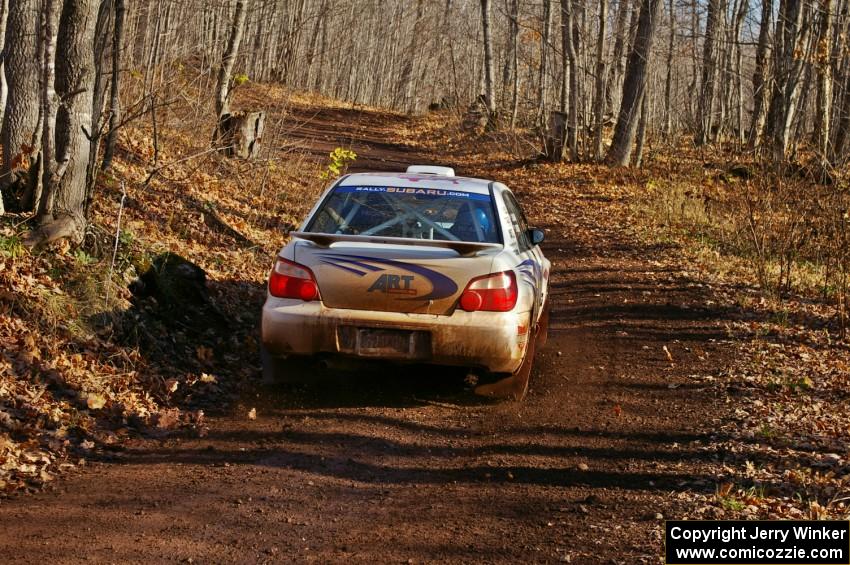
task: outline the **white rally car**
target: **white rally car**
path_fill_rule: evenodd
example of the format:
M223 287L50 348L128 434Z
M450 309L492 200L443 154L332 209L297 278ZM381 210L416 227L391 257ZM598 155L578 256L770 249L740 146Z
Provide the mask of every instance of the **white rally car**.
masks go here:
M262 311L262 335L264 378L271 380L291 376L291 360L340 356L466 367L490 378L476 390L482 394L524 396L536 344L545 340L549 265L539 246L545 236L541 230L530 228L512 192L500 182L454 176L453 168L411 165L405 173L370 173L346 175L335 182L317 203L299 230L290 233L291 240L279 253L268 281L268 295Z

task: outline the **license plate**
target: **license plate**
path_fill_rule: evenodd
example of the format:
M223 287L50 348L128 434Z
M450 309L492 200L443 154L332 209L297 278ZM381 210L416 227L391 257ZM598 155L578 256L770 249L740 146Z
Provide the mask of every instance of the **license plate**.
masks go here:
M399 330L377 329L358 329L357 344L357 354L367 356L381 356L390 355L411 356L414 354L413 331Z
M338 328L339 348L340 352L346 352L365 357L418 359L428 357L430 353L430 333L425 331L404 330L377 328L359 328L348 326Z

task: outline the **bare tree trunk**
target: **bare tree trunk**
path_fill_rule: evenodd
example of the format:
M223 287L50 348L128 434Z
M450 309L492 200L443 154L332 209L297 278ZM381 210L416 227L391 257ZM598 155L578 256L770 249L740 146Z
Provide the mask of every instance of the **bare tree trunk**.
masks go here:
M736 113L736 138L739 144L743 144L745 137L743 122L744 107L742 79L743 55L743 49L740 43L743 23L749 9L749 4L747 0L740 0L739 10L736 17L734 31L734 47L736 56L734 69L729 69L730 73L734 74Z
M575 42L578 35L574 34L575 24L573 0L561 0L562 24L562 43L565 59L569 64L569 83L564 85L569 93L569 99L567 111L566 145L570 150L570 157L573 162L579 161L577 132L578 128L578 71L576 47ZM567 74L565 65L565 75Z
M518 20L519 16L519 0L511 0L511 11L512 57L513 85L512 83L512 104L510 125L511 129L515 129L518 112L519 98L519 57L518 48L519 24Z
M123 40L125 12L124 0L113 0L113 6L115 20L113 30L112 57L112 72L110 90L110 104L109 127L105 144L102 169L106 170L110 167L114 154L119 125L121 121L120 89L121 59Z
M726 3L722 0L709 0L709 6L702 65L702 74L701 89L698 106L699 129L696 142L699 146L713 140L712 133L715 97L717 52L716 43L717 37L720 33L720 22Z
M228 43L218 73L216 95L216 111L218 124L230 113L231 79L233 69L238 53L245 25L248 0L237 0L236 9L230 31ZM222 133L217 124L215 139L217 146Z
M89 133L90 149L90 158L87 165L87 176L86 209L95 186L98 170L98 157L103 131L103 115L107 83L106 82L107 75L104 71L104 62L111 33L110 27L112 23L112 0L97 0L100 4L95 27L93 48L95 69L94 70L93 98L91 114L92 118L91 129Z
M487 125L491 129L496 127L496 104L494 86L494 70L491 23L491 0L481 0L481 8L484 43L484 75L485 101L488 114Z
M401 87L397 89L394 98L393 106L408 106L410 97L413 95L413 84L414 66L416 58L416 50L422 39L421 34L419 31L423 21L423 4L422 0L417 0L416 9L416 18L407 48L402 69L399 83ZM482 10L485 9L482 2ZM485 44L485 51L487 47Z
M669 39L667 55L667 64L665 86L665 113L664 136L668 141L671 138L673 125L672 112L672 93L673 71L673 57L676 26L674 0L669 0Z
M608 0L600 0L599 5L597 41L596 46L596 73L594 89L594 132L593 155L594 160L601 161L603 153L603 140L605 113L606 108L605 99L606 90L605 81L607 69L605 58L605 39L608 14Z
M766 74L768 62L769 40L773 7L773 0L761 0L762 6L760 28L755 61L755 69L752 81L753 85L754 107L750 124L748 145L752 149L761 142L762 132L764 128L766 94L767 90Z
M6 31L8 12L8 0L0 0L0 124L2 124L4 115L8 92L8 87L5 75L4 65L5 57L5 51L2 49ZM0 198L0 214L3 214L3 205L2 198Z
M552 0L544 0L543 5L544 10L543 15L543 29L541 41L541 58L539 71L538 96L538 122L542 128L546 122L547 73L549 45L551 32L551 23L552 15L551 4Z
M820 19L819 40L816 52L817 84L817 98L814 130L816 137L815 141L822 163L827 164L829 157L829 144L831 124L832 82L833 84L831 53L832 55L832 18L833 0L820 0Z
M612 143L606 156L606 163L613 166L626 166L629 162L638 122L640 107L646 87L655 23L657 21L661 0L642 0L637 28L637 34L628 61L624 80L622 101Z
M620 81L624 71L623 59L625 51L626 41L631 31L626 27L630 12L629 8L633 4L633 0L619 0L618 7L616 25L614 31L615 38L614 42L612 58L612 63L610 67L606 84L606 112L608 108L613 112L615 105L614 89Z
M776 45L774 53L775 77L766 126L766 130L775 161L779 162L784 160L799 93L799 85L802 68L802 61L794 58L799 44L803 44L800 33L803 21L803 11L802 0L781 0L775 41Z
M54 87L55 83L55 58L58 28L57 23L58 9L61 7L56 0L44 0L42 9L40 27L42 50L41 94L42 134L42 160L43 164L42 181L43 191L41 201L36 203L39 216L44 216L52 207L55 194L53 189L64 171L67 160L63 164L56 163L55 144L55 132L58 102Z
M649 107L648 109L649 94L645 89L642 99L640 109L640 118L638 126L636 146L633 161L633 165L639 168L642 164L646 140L647 124L649 117Z
M846 162L847 156L844 150L845 146L850 135L850 72L846 72L845 78L843 86L844 90L836 133L832 151L832 163L837 165Z
M86 134L92 130L91 110L93 101L94 65L93 43L98 3L94 0L65 0L60 18L57 39L57 52L62 53L62 57L56 57L55 74L56 95L61 102L56 113L55 146L55 160L44 156L45 180L50 169L49 185L45 185L39 216L41 228L34 242L47 241L67 237L76 242L82 241L86 219L84 215L87 165L90 157L90 145Z
M0 168L0 187L6 187L19 180L18 176L27 169L27 161L34 158L38 151L35 145L39 135L38 129L39 113L39 71L37 51L39 12L37 0L15 0L9 3L8 22L5 39L4 53L5 73L8 84L8 95L0 137L2 148L2 168ZM32 206L32 202L23 202L24 207ZM35 184L35 179L28 179Z

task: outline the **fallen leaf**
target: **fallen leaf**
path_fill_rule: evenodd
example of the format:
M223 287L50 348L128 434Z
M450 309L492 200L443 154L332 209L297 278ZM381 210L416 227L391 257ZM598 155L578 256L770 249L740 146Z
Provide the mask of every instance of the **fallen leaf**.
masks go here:
M100 409L104 407L106 403L106 398L101 395L93 393L89 393L86 400L88 408L92 410Z

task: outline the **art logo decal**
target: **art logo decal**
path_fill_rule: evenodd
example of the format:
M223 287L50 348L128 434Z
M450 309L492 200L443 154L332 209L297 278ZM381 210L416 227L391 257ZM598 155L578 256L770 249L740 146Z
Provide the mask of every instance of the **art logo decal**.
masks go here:
M369 288L366 292L381 292L389 294L415 295L419 292L410 286L415 277L411 275L381 274Z
M372 273L379 274L369 287L367 292L384 292L389 294L410 295L405 300L437 300L449 297L455 294L458 288L454 281L443 274L423 266L401 261L373 257L332 253L323 253L318 255L320 262L363 278ZM421 296L416 296L417 290L411 287L417 275L423 277L431 284L431 292ZM395 271L405 271L408 273L386 272L390 266Z

